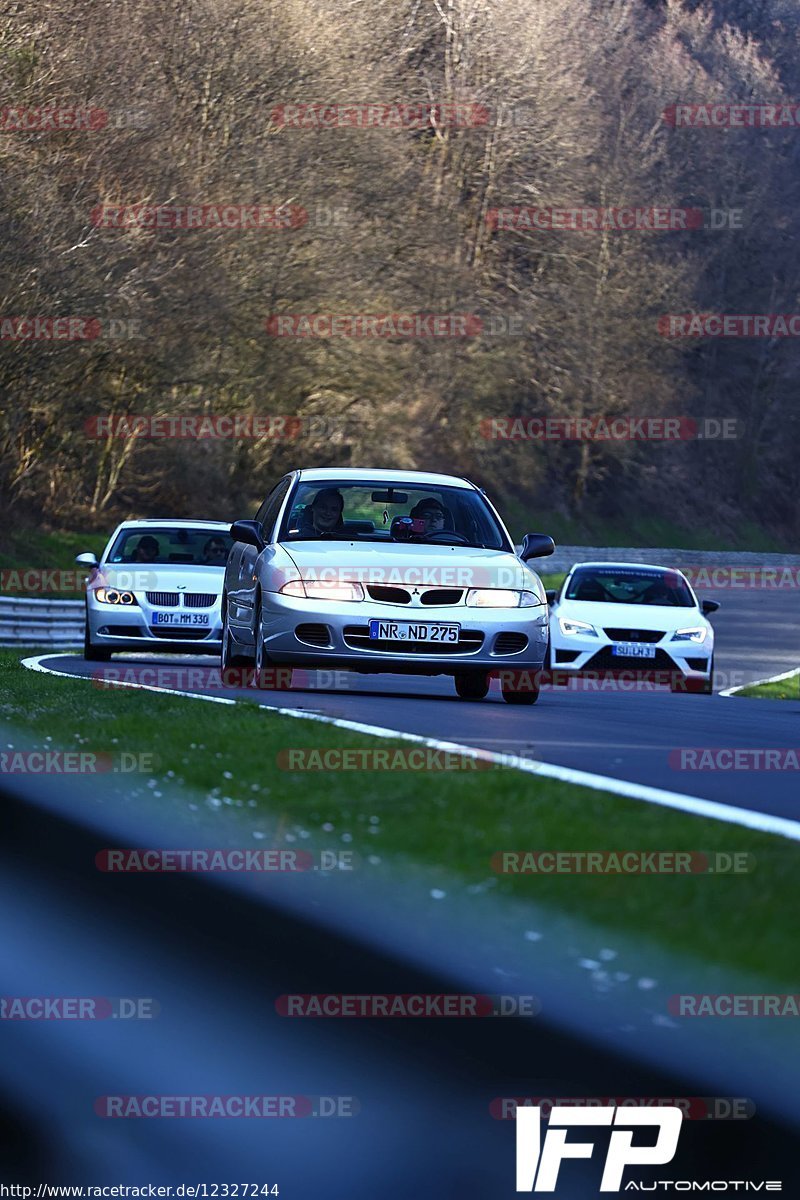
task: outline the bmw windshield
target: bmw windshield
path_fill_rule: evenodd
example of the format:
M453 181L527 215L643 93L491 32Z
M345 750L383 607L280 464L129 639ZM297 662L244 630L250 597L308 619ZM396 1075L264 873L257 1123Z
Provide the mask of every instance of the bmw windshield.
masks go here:
M478 492L471 489L444 486L392 485L357 480L340 482L299 482L280 534L280 541L318 540L383 542L408 542L421 544L463 546L509 551L513 550L489 506Z

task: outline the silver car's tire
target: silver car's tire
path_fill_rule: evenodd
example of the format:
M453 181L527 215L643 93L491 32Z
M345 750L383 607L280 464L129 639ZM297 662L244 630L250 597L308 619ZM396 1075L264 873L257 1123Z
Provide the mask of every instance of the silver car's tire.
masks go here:
M459 697L466 700L477 701L484 699L488 693L490 684L489 671L474 670L456 675L454 679L456 691Z

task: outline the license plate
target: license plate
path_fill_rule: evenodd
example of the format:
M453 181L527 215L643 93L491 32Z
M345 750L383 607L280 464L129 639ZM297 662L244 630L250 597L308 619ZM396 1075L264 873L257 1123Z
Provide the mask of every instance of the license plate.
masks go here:
M152 622L154 626L201 626L208 627L210 623L210 618L208 614L172 612L154 612Z
M441 643L457 643L459 639L460 624L435 624L372 619L369 623L369 633L370 639L428 642L432 644Z
M636 643L620 643L612 645L612 653L616 656L643 658L655 658L656 654L656 649L655 645Z

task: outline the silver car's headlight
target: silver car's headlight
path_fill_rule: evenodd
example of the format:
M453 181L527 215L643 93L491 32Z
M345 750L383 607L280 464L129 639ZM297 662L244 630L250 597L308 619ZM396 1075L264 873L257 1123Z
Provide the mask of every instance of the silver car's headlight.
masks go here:
M365 597L364 589L361 583L355 582L337 581L331 582L296 579L285 584L279 589L279 594L299 598L317 599L335 601L363 601Z
M566 636L578 635L589 636L598 636L597 631L594 626L586 622L567 618L563 616L559 618L559 624L562 634Z
M511 608L541 605L542 601L538 598L534 592L525 590L521 591L509 589L489 588L485 589L468 589L465 603L469 606L488 608Z
M678 630L673 635L671 641L687 641L699 644L705 641L707 630L705 627L698 626Z
M119 590L114 588L100 587L101 588L91 589L93 595L100 603L116 605L133 606L138 606L138 602L132 592L125 590Z

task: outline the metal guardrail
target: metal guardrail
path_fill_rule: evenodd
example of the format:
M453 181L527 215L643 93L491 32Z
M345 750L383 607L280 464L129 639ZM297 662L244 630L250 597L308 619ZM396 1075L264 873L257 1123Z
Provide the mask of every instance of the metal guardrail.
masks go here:
M84 604L83 600L55 599L32 599L17 597L0 596L0 646L33 645L68 647L80 645L83 641L84 625Z

